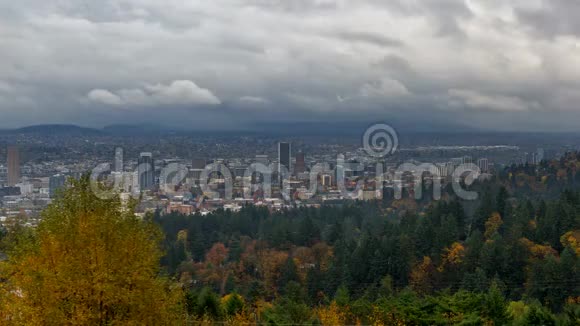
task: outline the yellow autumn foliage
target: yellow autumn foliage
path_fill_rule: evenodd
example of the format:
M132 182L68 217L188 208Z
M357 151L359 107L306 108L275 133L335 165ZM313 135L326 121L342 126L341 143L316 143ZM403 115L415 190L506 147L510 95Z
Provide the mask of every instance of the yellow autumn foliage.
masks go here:
M246 312L240 312L229 318L228 318L224 324L227 325L235 326L244 325L256 325L257 323L254 317L250 314Z
M560 241L563 246L572 248L576 254L580 256L580 230L573 230L575 231L570 231L561 236Z
M384 311L376 305L372 305L372 310L369 316L367 316L368 320L370 321L372 325L379 326L402 326L406 325L405 321L399 318L394 312L388 311Z
M521 238L519 241L522 245L528 249L533 259L534 258L542 259L545 257L549 255L557 255L557 251L550 246L549 245L545 245L537 244L530 240L526 238Z
M6 280L0 290L0 316L3 325L177 325L183 318L180 302L182 297L180 288L171 289L170 283L159 276L159 260L162 254L159 247L161 232L151 223L136 219L132 209L123 208L119 199L98 199L91 191L88 176L78 181L74 181L66 192L43 212L43 220L29 237L21 239L9 253L9 259L1 265L0 276Z
M187 242L188 235L188 231L186 230L180 230L177 235L177 239L182 242L185 243Z
M444 253L442 257L442 261L440 266L439 266L437 271L442 272L445 270L445 266L456 266L461 264L465 255L465 248L462 244L458 242L454 242L450 247L444 249Z
M347 313L347 308L343 307L339 307L337 303L334 300L329 306L323 307L316 309L316 313L320 321L323 326L344 325L347 323L348 314Z

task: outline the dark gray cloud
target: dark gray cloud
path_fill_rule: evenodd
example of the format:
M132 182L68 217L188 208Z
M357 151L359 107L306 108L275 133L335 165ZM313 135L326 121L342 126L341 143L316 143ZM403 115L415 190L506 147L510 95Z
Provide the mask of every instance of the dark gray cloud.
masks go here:
M516 12L518 17L522 23L530 26L536 34L545 37L570 36L580 36L580 2L567 0L540 0L538 6L530 7L516 8Z
M580 85L579 20L580 6L571 1L477 0L467 1L445 0L389 1L367 0L222 0L186 2L177 0L158 1L150 0L56 1L22 0L0 2L0 127L13 127L28 124L65 122L96 126L108 124L154 122L196 127L229 127L242 124L252 126L261 121L368 120L390 118L420 123L435 121L486 128L509 129L576 129L580 99L576 91Z

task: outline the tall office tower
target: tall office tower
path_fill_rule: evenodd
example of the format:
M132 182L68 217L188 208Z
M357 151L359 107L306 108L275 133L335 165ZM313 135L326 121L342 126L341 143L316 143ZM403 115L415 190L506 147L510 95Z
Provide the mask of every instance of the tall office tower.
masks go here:
M198 184L201 179L201 177L207 164L207 163L206 159L200 158L194 158L192 161L192 167L189 172L188 175L188 180L187 182L191 184Z
M115 153L114 171L117 172L123 172L124 167L123 158L123 149L119 147L120 148L116 148Z
M455 166L453 162L447 162L446 164L445 162L446 170L446 175L449 176L453 175L455 168Z
M192 169L201 170L205 169L206 165L206 160L201 158L196 158L192 160Z
M483 172L488 172L489 168L489 163L487 158L482 158L478 160L478 166L482 173Z
M469 164L473 163L473 160L471 156L464 156L462 159L462 163L465 164Z
M306 171L305 160L305 154L301 151L296 154L296 161L294 169L295 176Z
M437 163L436 165L437 171L439 175L438 176L443 178L446 177L447 177L447 171L448 173L447 167L445 163Z
M545 159L545 152L543 148L538 148L536 152L537 153L536 156L538 163L539 163Z
M282 165L283 167L284 165L288 172L291 172L291 147L290 143L282 142L280 142L278 146L278 153L279 171L283 170L281 169Z
M14 146L10 146L7 150L7 180L9 186L13 186L20 182L20 162L19 151L18 147Z
M537 163L536 158L536 152L532 152L530 153L526 153L525 156L525 162L529 163L530 164L535 164Z
M329 174L325 174L321 176L321 184L324 186L331 186L333 183L333 176Z
M154 185L154 165L152 153L143 152L145 153L141 153L138 162L139 184L140 190L146 190L151 189Z
M56 195L58 190L64 187L66 183L66 179L65 175L59 174L58 174L51 176L49 179L49 195L52 199Z
M542 156L544 160L551 160L555 158L556 156L557 151L554 149L543 149L542 152Z

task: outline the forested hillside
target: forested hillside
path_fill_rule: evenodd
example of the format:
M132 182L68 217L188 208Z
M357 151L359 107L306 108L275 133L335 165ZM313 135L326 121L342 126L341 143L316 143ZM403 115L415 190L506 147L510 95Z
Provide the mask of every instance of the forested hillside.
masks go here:
M558 162L545 162L537 169L526 166L513 166L502 172L500 176L474 186L480 191L477 207L472 214L467 214L461 201L452 197L439 201L424 201L413 208L393 210L393 202L361 202L317 208L298 208L277 212L253 206L244 207L240 212L218 211L208 215L183 216L175 214L154 217L164 230L167 253L162 262L168 273L178 279L186 288L189 313L199 319L228 320L236 316L245 320L286 324L322 323L327 324L442 324L457 323L502 325L507 323L526 324L573 324L579 322L580 282L580 193L570 189L576 189L576 154ZM535 181L544 187L535 189L534 196L528 194ZM555 190L560 195L553 199Z

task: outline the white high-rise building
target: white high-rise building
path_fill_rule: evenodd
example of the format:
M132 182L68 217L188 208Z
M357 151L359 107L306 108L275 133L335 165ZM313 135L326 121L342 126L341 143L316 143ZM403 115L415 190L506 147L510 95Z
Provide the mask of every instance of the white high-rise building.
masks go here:
M438 171L439 177L444 178L448 176L448 171L447 164L445 163L437 163L436 166Z
M487 158L483 158L479 159L477 164L481 172L488 172L489 170L489 162Z
M545 159L545 152L543 148L538 148L536 154L536 159L538 163Z
M471 156L466 156L462 157L462 163L464 164L468 164L473 163L473 160Z

